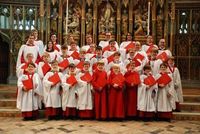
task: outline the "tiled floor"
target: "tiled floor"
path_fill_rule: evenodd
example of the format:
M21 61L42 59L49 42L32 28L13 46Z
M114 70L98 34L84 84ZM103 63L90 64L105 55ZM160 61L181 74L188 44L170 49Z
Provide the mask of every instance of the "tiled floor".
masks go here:
M0 118L0 134L64 134L68 133L73 134L199 134L200 132L200 122L190 121L173 121L172 123L166 122L152 122L132 121L115 122L107 121L97 121L75 120L65 120L53 121L49 121L45 119L34 121L22 121L21 118Z

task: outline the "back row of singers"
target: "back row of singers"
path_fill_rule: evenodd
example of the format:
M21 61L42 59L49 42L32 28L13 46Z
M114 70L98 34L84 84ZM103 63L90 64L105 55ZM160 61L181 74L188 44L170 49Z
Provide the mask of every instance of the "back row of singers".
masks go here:
M84 49L81 49L80 54L77 50L77 47L73 41L71 44L70 49L64 45L62 46L60 52L59 49L47 50L49 49L48 45L55 47L49 42L47 46L46 52L42 56L43 61L41 63L40 55L34 54L33 48L37 46L34 43L34 36L30 35L29 38L28 44L21 47L27 49L20 49L19 55L18 59L20 59L21 63L17 65L17 73L19 77L26 74L28 71L28 64L32 62L40 64L35 64L36 68L37 66L37 71L42 81L44 76L50 71L52 67L49 63L55 60L57 60L59 64L58 65L63 74L69 74L69 66L72 62L78 69L81 74L84 67L84 61L90 61L90 66L89 71L94 70L93 71L97 70L97 64L99 61L103 61L105 66L105 71L112 71L112 66L117 64L120 68L120 72L124 75L128 70L130 63L134 62L135 66L134 70L140 74L144 74L143 70L145 65L149 64L152 69L152 73L155 77L159 74L160 66L163 61L167 61L169 58L168 54L169 50L167 50L160 54L162 56L157 56L158 52L157 48L149 46L148 50L151 52L146 57L144 52L141 51L141 46L139 42L132 42L125 47L124 50L117 51L117 48L112 44L117 44L113 41L109 41L109 47L104 47L104 51L99 45L96 49L90 45L89 50L95 50L90 52L90 53ZM180 97L182 93L180 89L181 89L180 82L180 77L178 82L174 82L174 87L179 90L176 90ZM175 71L174 63L169 65L169 70L173 73L178 71ZM106 57L106 53L108 54L113 53ZM182 101L180 98L177 102ZM123 53L125 58L122 57ZM56 45L58 49L59 45ZM21 52L21 57L20 55Z
M172 56L171 52L169 50L165 49L165 40L161 39L159 43L159 50L157 46L158 45L153 44L152 41L152 37L148 35L147 42L149 42L145 45L141 46L140 42L130 41L128 40L131 40L131 36L127 34L127 37L128 41L123 42L119 47L117 43L117 42L113 40L105 41L101 41L97 47L96 46L92 41L92 36L88 35L86 40L89 45L85 45L80 50L78 45L77 47L76 41L75 43L72 38L69 46L63 45L63 49L61 49L61 45L57 44L56 41L57 40L56 35L52 34L51 39L45 47L41 47L43 46L42 41L36 41L35 39L37 34L31 34L28 39L27 44L21 46L18 55L16 69L18 69L21 64L27 62L27 55L28 53L32 53L33 57L33 62L38 64L42 59L43 52L47 52L50 56L50 62L54 60L58 60L59 61L63 59L61 58L70 58L70 56L72 61L73 59L75 64L79 64L77 60L81 61L82 60L87 60L91 61L92 67L96 61L92 59L96 58L99 60L103 58L104 58L105 64L108 72L113 61L120 62L122 66L126 66L129 64L130 60L134 60L136 63L137 68L140 73L141 73L143 67L152 60L151 57L150 52L154 49L158 49L158 53L156 59L159 59L165 62L168 58ZM107 40L111 37L109 33L108 34L107 32L106 37ZM116 55L119 57L114 60L114 56L117 57L117 56ZM120 54L116 54L118 52ZM154 72L154 74L156 73L158 72ZM161 63L160 61L159 64Z

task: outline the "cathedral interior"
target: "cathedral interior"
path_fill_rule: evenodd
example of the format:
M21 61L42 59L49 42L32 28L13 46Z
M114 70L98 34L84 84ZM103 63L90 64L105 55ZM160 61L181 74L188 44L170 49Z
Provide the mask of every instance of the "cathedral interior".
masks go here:
M143 44L146 40L147 35L152 35L156 44L158 43L159 39L164 38L168 47L172 52L176 60L176 64L180 71L184 86L188 84L196 85L200 85L200 0L9 0L0 0L0 83L15 83L16 79L15 68L18 51L21 45L25 43L27 37L32 29L38 29L39 33L39 38L46 44L52 32L57 34L59 44L64 44L67 40L68 35L72 35L76 40L80 46L85 45L85 39L87 34L91 34L93 38L94 43L98 44L99 41L104 39L105 32L111 32L113 40L114 39L119 43L124 41L128 32L132 34L134 40L139 41Z

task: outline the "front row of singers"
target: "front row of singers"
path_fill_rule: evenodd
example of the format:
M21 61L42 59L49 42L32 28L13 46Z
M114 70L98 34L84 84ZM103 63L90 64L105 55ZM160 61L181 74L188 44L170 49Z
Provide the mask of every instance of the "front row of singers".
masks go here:
M58 61L54 60L51 63L51 68L48 69L42 79L40 75L35 72L36 66L34 63L30 63L26 64L26 72L19 76L18 83L17 106L22 112L22 115L25 120L34 119L38 118L38 110L42 107L42 103L44 103L45 109L45 114L48 119L58 119L62 117L65 119L72 118L92 119L103 120L108 120L106 119L114 120L118 119L120 120L134 118L149 119L153 119L155 118L163 120L170 120L172 117L172 111L175 110L178 103L178 92L176 91L177 85L175 80L173 74L168 72L169 66L165 63L160 64L160 72L156 75L152 74L151 66L145 65L143 69L143 74L140 75L135 69L135 62L131 61L127 71L123 76L119 64L113 64L109 73L106 72L104 68L104 61L101 60L96 63L96 68L92 73L90 70L90 63L87 61L84 62L82 71L79 71L73 63L68 64L68 73L62 74L64 73L59 72L59 65Z

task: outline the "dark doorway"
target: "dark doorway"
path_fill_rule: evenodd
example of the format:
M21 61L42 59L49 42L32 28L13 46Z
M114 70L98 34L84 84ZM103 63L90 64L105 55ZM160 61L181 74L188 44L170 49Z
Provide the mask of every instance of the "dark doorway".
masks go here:
M8 75L9 65L9 44L7 42L3 41L3 39L1 35L0 36L0 83L2 84L6 84L7 82Z

